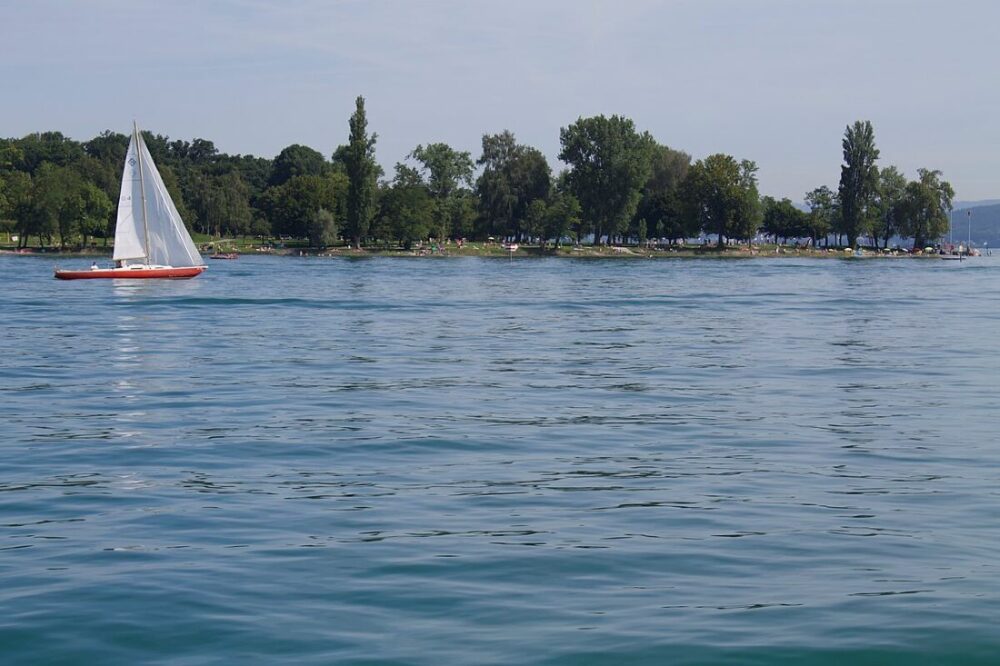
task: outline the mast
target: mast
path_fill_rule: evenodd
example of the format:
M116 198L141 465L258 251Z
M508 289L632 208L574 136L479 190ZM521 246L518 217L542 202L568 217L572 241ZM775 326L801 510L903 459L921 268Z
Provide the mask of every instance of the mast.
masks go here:
M142 152L140 143L141 139L137 127L136 120L133 123L133 129L139 168L141 197L142 203L143 222L144 232L144 247L146 264L149 265L150 261L148 223L147 220L147 211L145 194L142 158L141 154Z

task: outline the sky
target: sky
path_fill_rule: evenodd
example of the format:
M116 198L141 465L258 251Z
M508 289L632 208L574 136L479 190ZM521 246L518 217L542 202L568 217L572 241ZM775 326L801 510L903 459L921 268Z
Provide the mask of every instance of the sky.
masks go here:
M479 158L482 134L511 130L520 142L539 148L558 171L559 130L582 116L620 114L631 118L660 142L700 158L719 151L758 162L761 193L801 201L806 190L838 183L843 131L854 120L872 120L883 166L894 164L914 179L918 167L941 169L962 201L1000 197L1000 2L992 0L263 0L0 0L0 137L55 130L81 141L108 129L127 133L134 118L142 128L177 139L206 138L224 152L274 157L283 147L300 142L329 156L346 138L356 96L365 96L370 130L378 133L376 156L388 173L417 145L442 141Z

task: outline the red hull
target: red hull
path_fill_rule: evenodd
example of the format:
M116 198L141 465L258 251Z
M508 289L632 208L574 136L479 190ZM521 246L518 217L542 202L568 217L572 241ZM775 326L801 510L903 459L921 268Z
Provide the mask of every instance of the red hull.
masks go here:
M190 279L204 272L206 267L202 266L188 267L141 268L76 270L55 270L55 278L65 280L88 279Z

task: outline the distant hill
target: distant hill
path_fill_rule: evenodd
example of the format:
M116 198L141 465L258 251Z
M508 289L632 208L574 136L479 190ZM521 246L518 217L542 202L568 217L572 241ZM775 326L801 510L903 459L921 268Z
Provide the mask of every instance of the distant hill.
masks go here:
M981 246L988 243L989 246L1000 248L1000 203L990 205L979 206L955 211L952 216L953 220L953 237L955 241L964 241L969 235L970 221L971 223L971 235L974 245Z
M991 247L1000 249L1000 200L986 200L977 202L956 202L952 217L954 226L953 233L954 242L964 242L969 236L969 225L970 219L967 213L971 211L971 237L975 246L981 247L985 244ZM808 212L809 208L805 204L796 203L796 207ZM900 239L893 239L906 247L908 241ZM946 241L949 234L945 234Z
M956 201L953 205L954 210L961 210L971 208L990 206L1000 204L1000 199L985 199L987 200L969 201Z

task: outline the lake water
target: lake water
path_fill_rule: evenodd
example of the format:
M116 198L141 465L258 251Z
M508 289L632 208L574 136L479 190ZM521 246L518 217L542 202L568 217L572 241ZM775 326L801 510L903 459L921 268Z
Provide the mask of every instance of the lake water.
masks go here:
M169 282L55 281L47 257L0 257L0 410L0 662L13 663L715 664L995 664L1000 655L1000 456L996 418L1000 405L1000 260L561 260L244 258L216 263L198 280Z

